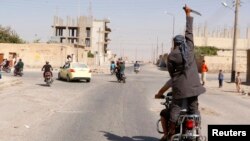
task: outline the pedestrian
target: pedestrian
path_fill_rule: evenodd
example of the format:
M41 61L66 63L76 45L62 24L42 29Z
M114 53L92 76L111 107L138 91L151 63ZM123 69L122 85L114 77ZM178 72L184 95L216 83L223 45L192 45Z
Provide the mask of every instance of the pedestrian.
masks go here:
M69 63L73 61L72 56L68 55L67 56L67 62L69 62Z
M220 89L223 85L224 75L222 71L223 70L219 70L218 78L219 82L219 87Z
M237 72L237 75L235 80L237 92L239 92L240 93L242 89L241 88L241 83L240 72Z
M206 64L205 65L205 60L202 61L201 70L201 78L202 84L204 87L206 80L206 73L208 72L208 68Z

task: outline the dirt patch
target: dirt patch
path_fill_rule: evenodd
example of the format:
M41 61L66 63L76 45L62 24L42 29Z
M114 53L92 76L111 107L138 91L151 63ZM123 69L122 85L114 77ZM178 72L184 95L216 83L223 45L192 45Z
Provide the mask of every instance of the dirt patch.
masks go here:
M206 107L205 109L205 107L201 107L200 110L201 113L207 115L219 116L220 114L213 110Z

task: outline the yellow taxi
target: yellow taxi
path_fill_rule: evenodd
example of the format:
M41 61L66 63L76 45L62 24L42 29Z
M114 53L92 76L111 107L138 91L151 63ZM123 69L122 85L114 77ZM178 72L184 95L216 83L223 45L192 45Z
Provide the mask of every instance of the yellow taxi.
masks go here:
M90 82L91 80L92 75L90 69L86 64L82 63L73 62L71 63L65 64L62 68L61 66L58 74L58 78L59 80L61 79L65 79L69 82L73 80L86 80L86 82Z

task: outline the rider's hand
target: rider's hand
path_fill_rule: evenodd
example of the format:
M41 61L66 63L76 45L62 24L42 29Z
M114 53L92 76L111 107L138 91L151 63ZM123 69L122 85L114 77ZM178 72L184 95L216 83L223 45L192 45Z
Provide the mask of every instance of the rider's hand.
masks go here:
M185 4L185 8L184 6L183 8L187 16L190 16L191 10L191 8L186 5Z
M158 94L156 94L155 97L155 99L163 99L164 97L164 95Z

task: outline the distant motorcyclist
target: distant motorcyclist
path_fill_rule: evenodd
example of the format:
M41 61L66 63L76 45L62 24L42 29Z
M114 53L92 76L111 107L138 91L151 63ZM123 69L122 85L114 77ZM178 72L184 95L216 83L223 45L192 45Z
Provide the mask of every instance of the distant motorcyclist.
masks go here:
M134 65L134 70L137 71L135 70L139 71L140 69L140 65L137 60Z
M18 63L15 65L15 68L17 72L23 71L24 64L22 60L23 59L19 59Z
M53 76L53 72L52 74L53 69L51 65L50 65L48 61L46 61L46 64L42 67L42 71L44 71L43 75L44 79L45 77L46 72L50 72L52 78Z
M120 66L120 62L118 60L116 63L115 71L117 79L118 80L120 80L120 71L121 67Z
M1 62L1 66L4 68L6 68L10 67L10 61L6 59L4 59L2 63Z

